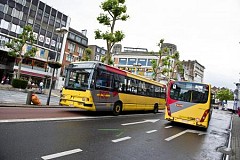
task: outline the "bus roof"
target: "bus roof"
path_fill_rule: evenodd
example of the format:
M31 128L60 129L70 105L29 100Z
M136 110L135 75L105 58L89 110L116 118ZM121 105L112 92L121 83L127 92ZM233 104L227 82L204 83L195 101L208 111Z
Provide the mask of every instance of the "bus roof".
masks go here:
M137 75L125 70L122 70L116 67L108 65L98 61L83 61L79 62L73 62L69 64L76 64L74 65L81 64L85 64L83 63L89 64L94 66L98 64L98 65L103 66L105 66L107 70L111 71L112 72L126 76L137 79L147 82L160 86L164 86L166 85L159 82L149 79L140 75Z

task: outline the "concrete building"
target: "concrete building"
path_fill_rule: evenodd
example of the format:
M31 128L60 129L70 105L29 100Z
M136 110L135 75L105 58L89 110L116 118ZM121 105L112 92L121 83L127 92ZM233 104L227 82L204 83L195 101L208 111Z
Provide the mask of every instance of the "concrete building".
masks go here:
M91 60L96 61L101 61L102 57L105 56L107 50L102 47L100 47L96 45L89 45L88 48L90 48L92 51Z
M151 62L154 58L156 60L158 59L157 55L152 54L145 48L138 48L128 47L124 47L124 49L122 52L114 54L113 56L114 62L114 66L115 66L123 70L126 70L133 73L144 76L150 79L152 79L152 74L153 72Z
M123 51L119 53L120 52L116 52L116 54L113 54L114 61L114 65L119 68L124 70L128 70L128 71L136 74L141 75L150 79L154 78L153 77L153 71L151 61L153 60L157 60L160 58L159 57L158 53L156 53L148 52L148 49L144 48L138 48L128 47L124 47ZM163 47L167 47L170 49L168 54L171 55L172 55L177 49L176 45L168 43L167 43L163 45ZM158 80L162 82L162 83L166 83L166 80L163 75L161 75L161 79ZM171 61L172 64L173 62L173 60L169 60ZM165 54L163 57L166 56ZM114 49L113 52L115 52Z
M51 76L52 69L47 66L47 61L51 59L55 59L58 57L57 61L62 62L64 50L65 42L66 44L67 35L59 35L55 33L56 29L64 27L68 29L70 22L70 18L66 15L54 8L38 0L0 0L0 78L4 75L8 76L11 80L15 75L18 68L17 66L18 60L12 57L9 57L7 53L9 50L5 47L5 43L9 42L13 38L15 38L22 32L25 25L29 25L33 27L34 35L36 39L34 46L36 46L38 50L35 57L29 58L24 59L21 70L21 78L25 79L30 80L38 85L41 80L45 80L45 86L49 86L49 80ZM27 51L31 46L27 45L23 48L23 52ZM55 77L54 80L58 80L58 77Z
M184 80L192 82L198 82L203 83L204 81L204 71L205 67L195 60L191 61L193 60L189 60L187 61L183 61L184 73Z

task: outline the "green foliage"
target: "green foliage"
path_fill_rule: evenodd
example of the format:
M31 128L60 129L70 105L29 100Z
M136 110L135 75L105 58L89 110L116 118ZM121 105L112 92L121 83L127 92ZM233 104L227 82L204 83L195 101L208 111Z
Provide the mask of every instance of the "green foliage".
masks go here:
M49 67L57 69L63 66L62 65L62 64L58 62L53 60L54 61L49 61L47 62L49 66Z
M125 21L130 17L126 14L127 8L125 4L124 6L125 0L105 0L105 1L101 3L100 8L106 13L101 13L97 18L98 22L103 25L108 27L108 31L102 32L104 31L99 30L99 29L94 32L95 34L95 39L101 39L106 40L107 46L107 51L104 60L105 63L109 64L112 62L111 59L111 55L110 55L112 47L118 42L122 41L123 40L125 36L123 32L121 31L114 31L114 26L115 28L116 21Z
M223 89L219 90L216 94L216 98L220 100L220 101L227 100L233 100L234 97L233 92L232 92L228 89Z
M176 77L176 73L183 75L183 65L181 61L179 60L180 56L179 52L177 51L172 54L174 55L171 55L169 54L170 50L168 47L162 47L164 42L164 39L161 39L157 45L159 48L158 57L160 58L156 61L152 61L153 75L153 79L157 80L156 79L158 76L160 81L161 77L161 75L165 75L168 80L171 79L175 79ZM172 59L173 61L173 62L171 61Z
M91 60L92 50L90 48L86 48L81 59L81 61L87 61Z
M27 87L28 81L27 80L17 79L13 79L12 84L12 85L14 88L18 88L25 89Z
M17 76L18 80L20 78L20 74L22 61L24 58L33 57L34 57L37 50L37 48L32 46L34 43L35 41L34 34L33 36L33 31L31 26L24 26L23 31L18 37L13 39L9 42L4 45L10 49L9 53L8 51L9 56L18 57L20 61L19 60L18 67L18 72ZM23 48L25 44L27 44L31 45L31 49L23 53Z

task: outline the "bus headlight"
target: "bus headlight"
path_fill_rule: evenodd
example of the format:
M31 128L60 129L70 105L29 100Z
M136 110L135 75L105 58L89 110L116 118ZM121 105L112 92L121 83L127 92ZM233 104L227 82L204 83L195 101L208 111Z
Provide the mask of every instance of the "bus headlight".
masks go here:
M82 97L82 101L89 101L89 98L84 97L83 99Z

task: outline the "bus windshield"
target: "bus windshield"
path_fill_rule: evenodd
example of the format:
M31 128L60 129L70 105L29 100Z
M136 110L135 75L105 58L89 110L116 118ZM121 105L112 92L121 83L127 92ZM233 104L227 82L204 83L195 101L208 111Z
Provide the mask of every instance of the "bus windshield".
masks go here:
M70 69L68 70L66 79L65 86L66 89L81 90L85 90L90 88L91 78L92 72L93 74L94 69L81 69L77 68L79 69Z
M209 87L208 85L204 84L193 83L183 82L176 82L172 84L170 90L170 98L176 100L187 102L196 103L205 103L208 101Z

